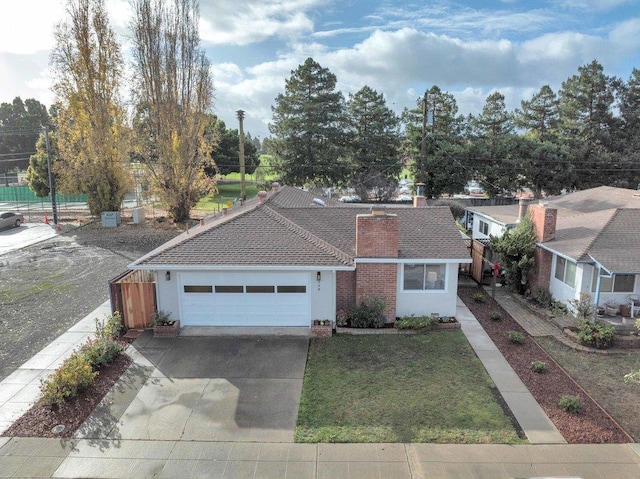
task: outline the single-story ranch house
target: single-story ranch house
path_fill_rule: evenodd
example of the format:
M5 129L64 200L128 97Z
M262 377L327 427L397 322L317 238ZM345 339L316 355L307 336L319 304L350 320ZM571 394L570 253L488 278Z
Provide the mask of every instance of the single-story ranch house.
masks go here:
M157 311L162 311L181 321L181 326L308 326L316 319L335 319L337 313L374 296L381 297L386 303L385 315L390 323L400 316L431 314L450 316L455 315L459 263L471 263L468 250L448 207L427 207L423 197L414 198L416 207L392 207L345 204L329 199L320 199L300 189L274 184L271 192L260 192L258 197L218 214L132 263L129 267L154 279Z
M520 205L477 207L467 208L467 215L472 225L472 239L485 240L491 235L497 236L514 227L527 210L532 220L538 238L536 256L537 275L531 280L531 288L547 288L554 298L568 305L570 300L580 298L581 293L590 294L594 304L612 303L618 305L627 303L640 293L640 283L637 279L640 274L640 191L604 186L547 198L538 204L529 204L521 200Z

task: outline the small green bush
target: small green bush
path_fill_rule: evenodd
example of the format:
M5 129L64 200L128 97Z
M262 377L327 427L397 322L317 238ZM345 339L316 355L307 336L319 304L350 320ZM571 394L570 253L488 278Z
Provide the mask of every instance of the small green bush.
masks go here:
M552 303L553 298L549 290L542 288L538 288L535 292L533 297L536 302L541 305L546 307L550 307Z
M492 311L490 315L490 318L495 321L498 321L502 319L502 314L498 311Z
M121 314L117 311L114 311L106 320L102 321L96 319L96 331L95 335L97 339L104 340L110 340L114 339L118 337L120 332L123 327L123 323Z
M439 318L435 315L431 315L427 316L408 316L402 317L396 320L394 327L401 330L410 329L416 330L429 328L437 322Z
M355 328L382 328L386 323L386 318L383 313L386 305L383 299L374 295L366 301L357 306L352 307L348 313L348 325Z
M118 354L123 350L122 346L110 339L92 339L94 340L89 340L80 348L80 352L87 360L91 365L94 370L99 369L113 361Z
M42 394L40 401L48 405L58 405L63 403L66 399L77 395L78 391L87 387L92 384L98 373L94 371L90 363L84 355L74 352L54 373L47 378L41 381L40 389Z
M513 330L511 330L506 333L508 338L512 343L517 344L523 344L525 340L525 337L521 332Z
M612 346L615 338L615 327L607 325L600 321L592 322L588 320L578 321L578 338L582 343L590 345L600 349L606 349Z
M530 365L530 369L534 372L538 373L542 373L546 372L547 368L547 364L543 361L535 360L533 361L532 361Z
M484 294L480 293L476 293L472 295L472 299L477 303L483 304L486 303L486 297Z
M579 414L583 406L581 401L579 397L575 395L563 395L559 402L559 406L566 411L573 414Z

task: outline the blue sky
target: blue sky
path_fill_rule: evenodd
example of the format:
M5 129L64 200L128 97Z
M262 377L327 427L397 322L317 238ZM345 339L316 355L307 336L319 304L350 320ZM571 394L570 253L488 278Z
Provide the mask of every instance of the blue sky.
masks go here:
M278 93L283 92L286 77L309 56L337 75L339 88L346 96L367 85L384 94L389 105L399 112L405 107L412 107L424 90L436 85L455 96L462 114L479 113L488 95L497 90L504 94L509 110L517 107L547 83L557 92L564 80L577 73L578 67L596 59L603 65L606 74L628 80L633 68L640 68L640 0L468 1L294 0L201 0L201 37L212 66L216 91L215 113L229 125L236 127L235 110L246 110L245 130L262 138L267 137L272 105ZM53 101L48 64L54 24L64 17L64 2L57 0L3 1L0 5L0 102L10 101L16 96L33 97L48 105ZM131 15L127 0L106 0L112 24L127 51L127 23Z

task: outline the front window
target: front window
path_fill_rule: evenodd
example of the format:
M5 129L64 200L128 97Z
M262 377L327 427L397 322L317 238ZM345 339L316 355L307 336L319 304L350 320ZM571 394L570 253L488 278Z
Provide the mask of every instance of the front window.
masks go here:
M445 286L446 272L446 265L442 264L404 264L403 289L406 290L444 290Z
M633 293L635 285L635 275L621 274L617 274L610 277L601 277L600 290L603 293ZM597 278L599 270L594 268L594 272L592 283L592 292L596 292Z
M575 285L576 267L576 263L560 256L556 256L556 263L555 278L573 288Z
M480 220L479 221L479 230L481 234L488 235L489 233L489 226L487 222Z

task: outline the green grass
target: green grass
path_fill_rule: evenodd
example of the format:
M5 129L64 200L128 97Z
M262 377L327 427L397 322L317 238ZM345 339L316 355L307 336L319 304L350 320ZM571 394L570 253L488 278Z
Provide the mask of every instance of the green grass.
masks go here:
M202 211L209 211L213 210L218 211L229 201L233 202L240 197L241 185L240 183L218 183L217 187L218 191L216 194L203 197L196 205L194 209ZM253 183L245 183L247 199L257 196L258 186Z
M336 336L326 339L311 340L295 436L296 442L423 442L446 443L518 443L522 441L493 395L494 385L461 331L440 331L425 335L409 336L402 335Z

